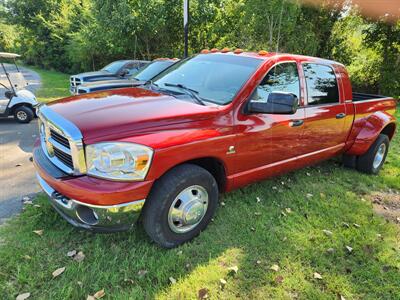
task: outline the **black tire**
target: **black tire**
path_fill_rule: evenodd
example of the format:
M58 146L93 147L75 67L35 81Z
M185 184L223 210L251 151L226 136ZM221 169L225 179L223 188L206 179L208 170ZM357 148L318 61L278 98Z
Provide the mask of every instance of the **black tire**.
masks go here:
M32 109L26 106L20 106L14 109L14 118L17 122L22 123L29 123L34 117L34 113Z
M342 163L344 167L353 169L356 168L357 160L357 156L353 155L351 155L343 154L342 161Z
M374 143L370 147L366 153L358 157L357 164L357 169L362 172L369 174L378 174L384 163L389 149L389 140L388 135L380 134ZM374 161L378 151L380 149L381 145L385 145L385 151L383 155L383 158L379 164L374 166Z
M169 171L155 183L145 204L142 215L144 229L152 240L161 246L167 248L172 248L189 241L196 237L200 232L206 228L214 214L218 205L218 186L214 177L205 169L193 164L185 164L176 167ZM168 220L169 210L174 201L181 192L193 185L200 186L206 190L208 194L208 206L203 217L196 227L185 233L177 233L171 229Z

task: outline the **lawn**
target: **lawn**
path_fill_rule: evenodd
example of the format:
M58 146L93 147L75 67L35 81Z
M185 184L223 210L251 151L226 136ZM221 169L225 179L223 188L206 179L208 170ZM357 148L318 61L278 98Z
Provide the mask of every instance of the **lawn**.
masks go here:
M14 299L18 295L29 291L32 299L83 299L103 289L105 293L104 299L195 299L203 297L214 299L342 299L400 299L400 226L374 213L372 201L377 193L384 199L398 198L400 190L400 136L396 136L392 143L387 162L379 176L369 176L341 167L339 160L333 160L271 180L266 181L223 195L215 219L202 234L192 242L171 250L162 249L151 243L140 226L133 231L114 234L93 234L71 228L52 208L42 194L18 216L0 228L0 293L3 299ZM43 79L43 90L38 92L42 101L61 96L61 87L67 85L68 78L61 74L39 71ZM82 251L85 256L80 262L66 255L71 250ZM65 271L53 279L52 272L65 266ZM57 88L53 95L52 86Z

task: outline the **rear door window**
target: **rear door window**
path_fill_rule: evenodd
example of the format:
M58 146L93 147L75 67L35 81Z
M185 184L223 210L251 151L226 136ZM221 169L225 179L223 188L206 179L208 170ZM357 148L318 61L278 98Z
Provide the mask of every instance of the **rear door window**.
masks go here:
M339 96L337 80L334 71L330 66L318 64L306 63L302 65L303 67L307 88L307 97L308 105L313 105L330 104L339 103Z

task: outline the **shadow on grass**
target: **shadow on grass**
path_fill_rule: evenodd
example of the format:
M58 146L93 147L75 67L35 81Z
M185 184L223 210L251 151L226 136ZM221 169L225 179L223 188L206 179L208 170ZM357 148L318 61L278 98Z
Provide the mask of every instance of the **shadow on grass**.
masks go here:
M336 162L331 161L321 165L257 184L222 196L225 206L220 207L215 218L206 231L192 242L172 250L162 249L150 243L141 227L129 232L114 234L93 234L73 229L54 212L43 195L38 198L39 207L29 205L23 214L1 229L0 252L0 291L11 299L23 292L31 292L35 298L52 299L81 299L104 288L108 298L127 299L160 298L177 299L197 299L199 289L203 289L212 298L288 298L329 298L334 299L342 294L346 299L359 298L399 298L399 229L373 214L369 203L362 201L360 194L366 194L374 189L385 188L385 183L381 180L339 168ZM86 257L81 264L66 256L67 252L74 249L85 253ZM51 273L64 265L67 271L53 280ZM239 269L237 274L231 274L228 268L236 265ZM280 267L278 273L269 269L274 263ZM39 236L31 231L43 229L43 235ZM314 279L314 272L320 273L323 279ZM227 283L221 288L220 278L225 278ZM177 280L177 284L170 284L170 277ZM144 276L137 273L142 270L148 271ZM323 230L331 231L332 235L325 234ZM351 254L345 247L353 248Z

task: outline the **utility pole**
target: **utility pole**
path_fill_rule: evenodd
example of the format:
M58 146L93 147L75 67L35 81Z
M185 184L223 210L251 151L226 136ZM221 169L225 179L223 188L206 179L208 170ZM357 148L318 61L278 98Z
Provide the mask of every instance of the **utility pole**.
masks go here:
M184 5L183 9L184 15L184 56L185 58L188 57L188 43L189 25L189 0L184 0Z

